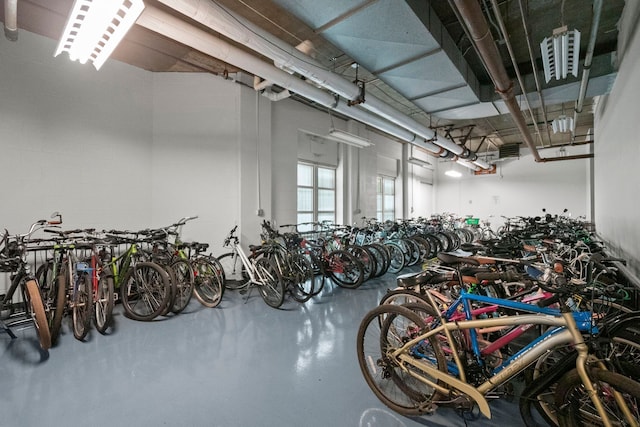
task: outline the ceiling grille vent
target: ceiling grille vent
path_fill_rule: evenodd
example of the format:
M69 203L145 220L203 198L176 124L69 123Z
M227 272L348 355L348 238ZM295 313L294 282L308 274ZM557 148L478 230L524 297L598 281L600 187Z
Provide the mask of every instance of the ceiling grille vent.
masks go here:
M518 157L519 159L519 144L506 144L499 147L499 157L500 159L505 158L509 158Z

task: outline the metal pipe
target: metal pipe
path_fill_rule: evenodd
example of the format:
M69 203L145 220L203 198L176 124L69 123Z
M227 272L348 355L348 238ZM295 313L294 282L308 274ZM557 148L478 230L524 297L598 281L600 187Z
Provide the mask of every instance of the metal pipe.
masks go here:
M588 153L590 154L571 155L567 156L562 156L547 158L543 158L539 161L544 163L549 162L558 161L569 160L582 159L593 158L595 154L591 153Z
M270 58L281 67L298 73L317 84L327 88L333 92L349 100L356 100L361 94L358 86L324 68L320 63L245 19L218 5L214 2L201 0L158 0L163 4L233 40L246 46ZM413 133L418 137L427 140L434 140L434 144L426 144L442 147L457 155L462 154L463 148L456 144L446 140L435 140L436 134L433 130L400 112L374 96L368 94L365 102L359 105L363 108ZM436 148L427 150L437 152Z
M577 128L577 115L582 112L583 105L586 94L590 71L597 35L603 2L600 0L594 0L593 7L594 13L591 30L583 67L583 72L579 92L579 96L576 102L576 106L574 112L574 129Z
M535 161L540 162L541 158L535 146L523 115L516 101L513 90L513 83L509 77L503 64L491 33L480 6L476 0L453 0L481 56L487 70L495 85L496 92L499 93L521 133L524 141L533 154Z
M6 38L11 41L17 41L18 37L17 14L17 0L4 0L4 33Z
M415 139L415 134L388 122L381 118L362 109L351 107L344 101L310 84L275 67L203 30L199 29L175 16L148 5L136 23L141 26L165 36L247 71L304 97L318 104L358 121L366 123L375 128L392 135L398 139L412 143L435 153L439 152L441 148L433 144Z
M522 0L518 0L520 9L523 28L525 32L525 38L527 45L534 78L536 87L536 91L538 95L541 107L543 114L543 118L546 126L548 139L549 139L549 145L552 145L551 138L551 132L548 125L549 120L547 116L546 107L542 93L541 89L541 85L538 76L537 68L534 57L529 28L524 13L524 8L522 2ZM544 144L541 145L544 147Z
M536 118L531 107L521 74L520 73L518 66L507 31L498 6L497 0L491 0L491 2L496 19L498 23L499 29L505 42L510 58L512 62L521 91L522 96L524 97L525 103L530 115L540 142L543 146L542 139Z

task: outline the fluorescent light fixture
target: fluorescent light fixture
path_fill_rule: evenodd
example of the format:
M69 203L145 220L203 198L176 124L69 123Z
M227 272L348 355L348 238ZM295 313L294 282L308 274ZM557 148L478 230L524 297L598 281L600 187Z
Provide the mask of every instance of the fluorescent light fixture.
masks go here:
M361 148L368 147L374 145L371 141L365 138L334 128L329 131L329 138L342 142L346 144Z
M70 15L54 56L58 56L61 52L68 52L70 59L84 64L90 60L98 71L136 21L144 9L144 4L142 0L76 0Z
M452 169L450 169L445 172L445 176L446 175L450 177L459 178L463 175L460 172Z
M580 32L576 30L567 31L567 26L558 28L554 29L551 37L544 38L540 44L542 56L545 79L547 83L554 77L557 80L566 78L570 74L577 78L580 44Z
M412 164L426 168L433 165L429 162L418 158L410 157L409 157L407 161Z
M554 133L568 133L574 131L574 122L573 118L562 115L552 121L552 128Z

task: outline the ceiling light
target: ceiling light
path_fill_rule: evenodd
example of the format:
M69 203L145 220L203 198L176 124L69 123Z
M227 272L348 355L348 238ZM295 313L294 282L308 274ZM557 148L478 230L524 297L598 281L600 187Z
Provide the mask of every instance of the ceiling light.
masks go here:
M329 131L329 138L350 145L361 148L368 147L374 145L371 141L365 138L334 128Z
M459 178L463 175L461 173L455 170L451 169L445 172L445 176L446 175L450 177Z
M552 121L552 128L554 133L566 133L574 131L574 122L573 118L562 115Z
M553 30L553 36L544 38L540 44L546 83L548 83L554 76L556 80L567 78L568 74L571 74L577 78L580 44L580 32L576 30L567 31L567 27L563 26Z
M142 0L76 0L70 15L54 56L66 51L72 61L78 61L83 64L90 60L98 71L114 50L143 11L144 7Z
M409 157L407 161L412 164L426 168L433 165L429 162L418 158L410 157Z

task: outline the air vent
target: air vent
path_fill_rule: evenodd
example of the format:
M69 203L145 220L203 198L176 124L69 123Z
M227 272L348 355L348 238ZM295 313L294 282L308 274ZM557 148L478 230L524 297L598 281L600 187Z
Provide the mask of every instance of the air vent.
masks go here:
M511 158L515 157L519 158L519 144L506 144L499 147L499 157L500 159L507 158Z

